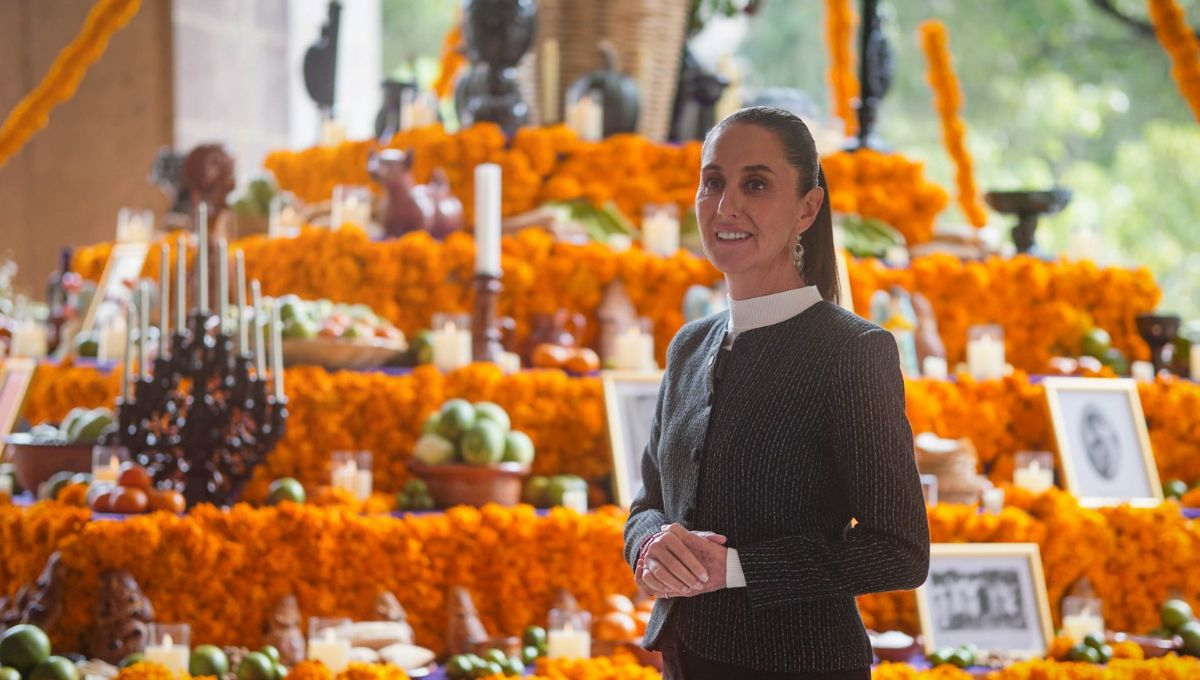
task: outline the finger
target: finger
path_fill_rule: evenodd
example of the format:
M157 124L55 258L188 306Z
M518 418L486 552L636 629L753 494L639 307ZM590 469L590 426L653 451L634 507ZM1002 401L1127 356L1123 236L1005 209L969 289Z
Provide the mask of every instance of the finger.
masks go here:
M649 572L661 583L669 590L682 593L688 591L688 586L676 576L658 559L656 558L648 563Z
M655 554L655 558L674 578L678 579L685 588L692 589L698 589L701 584L690 569L684 565L668 547L664 546L665 549L660 551ZM685 548L683 552L689 552Z
M682 572L673 568L671 572L690 583L694 588L698 588L709 579L708 573L684 539L671 533L663 539L663 543L682 564L686 571ZM688 532L685 540L697 540Z
M670 591L654 575L651 571L647 570L642 577L642 581L646 588L654 594L662 596L670 596Z
M723 535L706 531L697 531L692 533L692 534L708 541L722 545L726 544L727 538Z

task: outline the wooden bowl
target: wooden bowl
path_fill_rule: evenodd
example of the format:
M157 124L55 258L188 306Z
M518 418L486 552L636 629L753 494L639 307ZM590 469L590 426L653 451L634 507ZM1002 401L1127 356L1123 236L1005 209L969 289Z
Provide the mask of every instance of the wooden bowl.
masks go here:
M1182 646L1182 639L1177 636L1170 638L1164 638L1142 635L1134 635L1123 633L1117 633L1110 636L1110 642L1120 642L1127 641L1137 643L1142 649L1144 654L1147 659L1162 657L1176 650Z
M486 465L457 464L429 465L410 459L408 463L409 471L424 481L434 502L443 509L457 505L483 506L489 502L511 507L521 502L523 480L530 472L530 467L511 462Z
M382 367L406 349L406 345L400 342L375 338L366 338L354 341L326 338L317 338L312 340L294 339L286 339L282 341L283 358L285 366L302 365L316 365L332 370L348 369L359 370Z
M55 473L60 471L79 472L90 472L92 464L92 450L97 442L55 443L37 443L29 433L18 433L8 436L5 441L11 453L17 479L23 488L32 493L36 494L39 485L47 480Z

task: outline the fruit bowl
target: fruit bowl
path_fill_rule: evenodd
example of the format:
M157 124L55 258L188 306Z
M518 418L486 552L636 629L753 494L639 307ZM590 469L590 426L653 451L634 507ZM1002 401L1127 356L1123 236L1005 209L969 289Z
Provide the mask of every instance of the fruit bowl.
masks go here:
M381 339L368 339L351 341L327 338L315 339L283 339L282 346L285 365L315 365L334 370L343 369L358 370L382 367L406 350L406 346L401 342Z
M38 441L30 433L15 433L4 440L11 451L16 477L23 488L34 492L55 473L60 471L79 472L90 472L92 464L92 450L97 442L91 441L66 443Z
M1123 633L1117 633L1111 636L1110 642L1119 642L1128 641L1139 645L1147 659L1158 658L1175 651L1182 646L1182 639L1177 636L1170 638L1165 638L1143 635L1134 635Z
M529 474L531 467L517 463L499 463L483 465L456 464L429 465L411 458L407 463L410 472L425 482L432 498L440 509L459 505L482 506L488 503L494 503L505 506L516 506L521 500L523 479Z

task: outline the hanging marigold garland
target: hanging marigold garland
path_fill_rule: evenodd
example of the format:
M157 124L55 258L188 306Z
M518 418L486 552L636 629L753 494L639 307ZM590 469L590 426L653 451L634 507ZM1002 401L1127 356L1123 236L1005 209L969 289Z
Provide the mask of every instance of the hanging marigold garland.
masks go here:
M1186 19L1186 14L1176 0L1148 0L1149 15L1155 29L1156 36L1172 62L1171 74L1181 94L1191 109L1195 117L1200 121L1200 43Z
M446 34L444 38L440 58L440 66L438 76L432 87L438 98L443 99L449 95L452 91L458 75L462 68L467 64L467 60L462 51L463 47L463 41L461 23L456 23Z
M50 112L59 104L71 98L92 64L102 56L112 36L126 24L139 11L141 0L99 0L89 13L77 37L59 53L44 79L14 107L0 128L0 167L19 150L31 137L48 124Z
M859 97L859 84L855 71L855 54L853 48L853 32L858 19L853 9L851 0L826 0L826 32L830 61L830 66L828 71L834 112L843 122L845 135L850 138L858 133L858 121L854 101Z
M958 201L968 221L977 228L986 224L987 214L980 202L974 178L971 159L965 145L965 125L957 113L962 105L962 95L949 51L947 30L944 24L937 20L927 20L919 26L919 41L929 63L928 81L934 93L934 105L941 119L944 144L955 165Z

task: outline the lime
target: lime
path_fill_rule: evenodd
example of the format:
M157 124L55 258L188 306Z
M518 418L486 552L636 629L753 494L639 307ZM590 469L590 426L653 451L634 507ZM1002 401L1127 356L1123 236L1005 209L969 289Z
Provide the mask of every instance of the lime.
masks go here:
M931 666L935 667L952 663L952 659L955 653L955 650L948 648L940 648L929 654L927 658Z
M456 449L454 442L436 433L428 433L422 435L414 445L413 457L425 465L442 465L452 463L456 456Z
M527 646L529 645L523 647L521 657L522 662L527 665L534 664L539 657L539 649L535 646Z
M437 433L440 421L440 413L434 412L426 418L422 425L421 434L435 434Z
M1119 375L1128 375L1130 370L1130 365L1128 360L1122 352L1115 348L1109 348L1104 352L1102 357L1099 357L1101 364L1110 368Z
M267 499L266 501L268 505L276 505L284 501L288 501L299 504L303 504L306 499L306 493L301 483L296 479L289 477L285 477L273 481L270 485ZM277 660L278 656L278 652L276 650L276 658L272 660Z
M502 664L505 674L511 676L522 676L525 672L525 665L518 657L512 657L504 664Z
M493 661L486 662L485 669L481 673L481 677L498 676L504 675L504 669L502 665Z
M478 402L474 404L476 422L483 420L489 420L500 426L502 430L506 433L511 429L511 421L506 411L500 405L490 402Z
M212 676L221 677L229 671L229 661L224 651L218 647L206 644L198 646L192 650L189 660L189 674L193 676Z
M273 663L277 664L281 662L280 654L277 648L271 645L267 645L257 650L270 659Z
M395 499L395 508L401 510L412 508L411 499L405 492L401 491L396 494Z
M427 495L423 495L411 500L412 509L422 511L429 511L434 510L436 506L432 498Z
M20 672L14 668L5 666L0 668L0 680L22 680Z
M492 649L486 650L482 656L485 661L492 662L499 664L503 664L507 662L508 657L502 650L492 648Z
M0 661L6 666L14 668L24 676L50 657L51 645L48 637L41 629L29 624L21 624L6 630L0 640Z
M505 451L505 433L498 424L489 420L479 420L465 434L461 441L461 451L463 459L468 463L482 465L497 463L501 461Z
M1097 358L1101 358L1105 351L1111 347L1111 339L1110 334L1101 328L1090 328L1084 335L1081 345L1083 355Z
M524 645L539 648L546 644L547 635L545 629L539 626L529 626L524 631L522 635L522 641Z
M63 656L50 656L48 659L37 665L29 676L29 680L80 680L78 669L73 662Z
M281 663L273 664L274 668L274 672L275 680L284 680L289 672L287 668Z
M952 665L959 668L964 669L973 665L975 661L975 654L969 650L963 649L957 649L952 654L949 660Z
M472 670L473 666L469 658L463 655L458 655L451 658L446 665L446 673L450 680L463 680L468 677Z
M1094 649L1082 643L1078 643L1068 651L1068 660L1076 662L1099 663L1099 653Z
M275 680L275 673L274 664L270 658L260 652L250 652L239 664L236 671L238 680Z
M470 402L463 399L451 399L444 404L441 410L437 433L452 442L456 441L475 425L475 412Z
M1193 621L1184 624L1176 631L1183 641L1183 646L1186 653L1199 656L1200 648L1200 623Z
M1171 479L1163 485L1163 492L1165 497L1169 498L1180 499L1189 489L1188 485L1183 480L1177 479Z
M1096 633L1089 633L1084 636L1083 643L1086 645L1097 650L1106 645L1106 642L1104 636Z
M546 496L550 481L549 478L542 476L532 476L524 484L522 495L522 502L537 507L544 507L547 503Z
M1163 604L1161 611L1161 619L1164 627L1171 630L1177 630L1190 621L1194 620L1192 609L1188 602L1180 599L1172 599ZM2 649L0 649L0 658L4 658Z
M535 454L533 442L528 435L520 431L512 431L506 434L504 451L502 460L506 462L514 462L524 465L530 465L533 461Z
M1099 656L1099 663L1106 664L1112 660L1114 651L1110 645L1105 644L1096 649Z
M144 661L144 654L140 652L136 652L130 654L120 661L118 665L119 668L125 668Z

